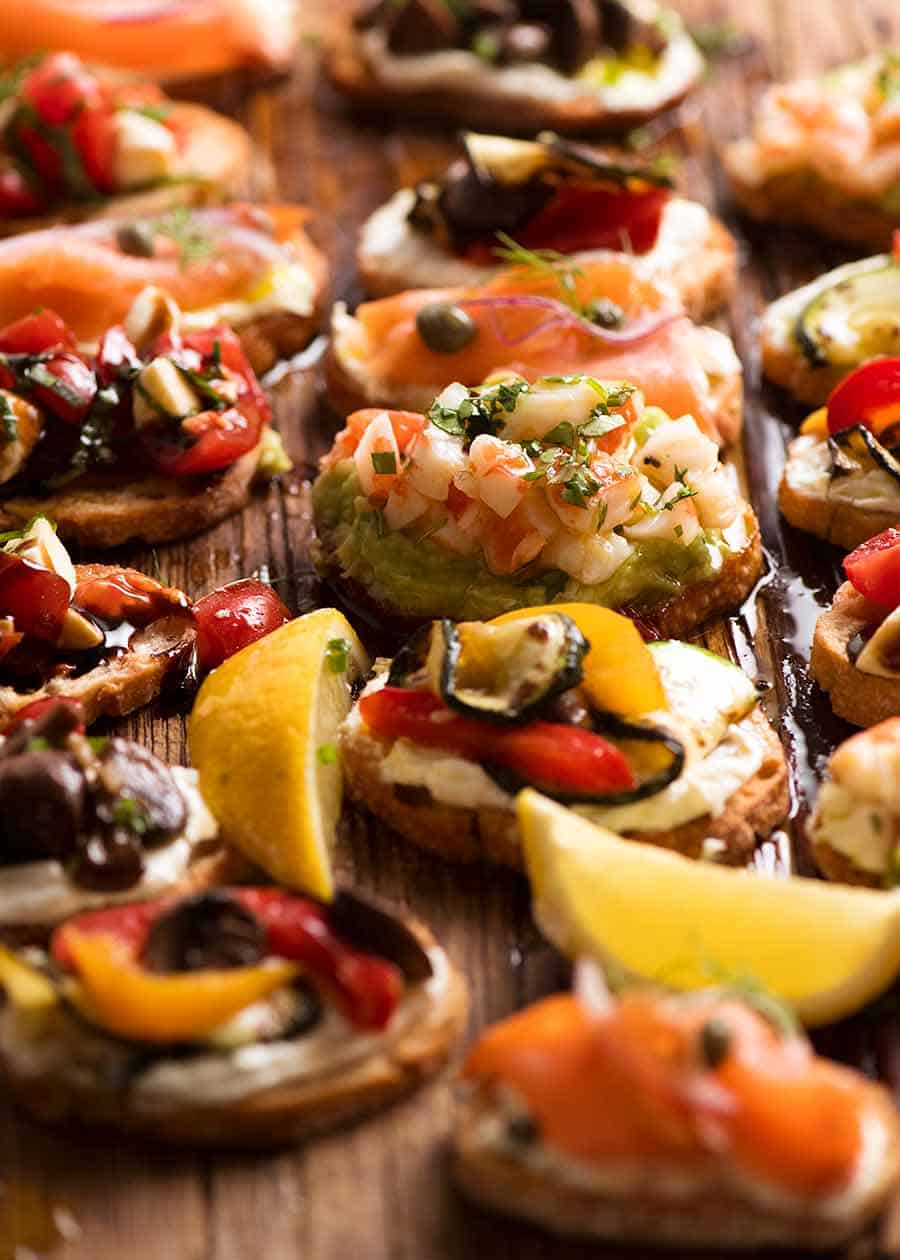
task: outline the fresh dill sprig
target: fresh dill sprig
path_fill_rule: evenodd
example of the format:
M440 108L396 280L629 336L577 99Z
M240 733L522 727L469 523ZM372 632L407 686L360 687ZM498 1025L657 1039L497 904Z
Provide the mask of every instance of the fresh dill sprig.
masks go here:
M505 232L499 231L495 234L501 245L494 247L494 253L505 262L512 266L522 267L537 277L553 278L560 287L563 302L579 315L583 315L583 308L578 299L576 281L584 274L583 269L562 253L549 249L530 249L520 244Z
M184 269L211 256L216 250L216 241L204 228L190 208L182 206L173 209L153 221L150 225L153 235L162 235L173 241L178 249L180 266Z

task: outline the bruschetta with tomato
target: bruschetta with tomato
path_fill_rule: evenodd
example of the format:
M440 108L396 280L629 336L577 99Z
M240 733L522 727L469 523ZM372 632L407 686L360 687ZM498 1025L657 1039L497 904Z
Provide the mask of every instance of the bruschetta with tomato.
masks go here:
M800 436L790 443L779 489L779 505L789 523L849 550L900 522L900 357L875 358L852 372L831 393L826 406L813 413L802 425Z
M50 698L29 708L0 742L0 826L2 857L0 864L0 940L43 944L57 924L74 913L112 904L129 904L165 894L185 893L246 874L247 864L221 842L218 826L197 789L195 772L165 764L144 747L117 736L87 737L83 709L71 700Z
M105 330L94 355L79 351L76 337L55 312L46 309L0 329L0 518L15 530L40 513L53 518L63 539L106 549L134 539L157 542L187 537L231 515L246 503L256 472L289 467L276 435L269 429L270 407L234 330L221 324L196 331L182 330L179 308L160 290L148 290L139 296L123 325Z
M738 863L747 860L759 836L767 836L788 811L787 772L781 744L758 709L756 688L738 667L698 646L670 640L646 645L632 620L595 605L568 603L514 613L492 622L433 622L414 635L391 662L381 661L340 732L340 762L351 797L406 838L453 861L492 860L516 867L523 865L514 797L522 787L534 787L603 826L634 839L667 847L688 856Z
M427 415L374 408L353 413L322 461L312 492L319 568L350 599L381 617L414 623L439 617L476 620L552 601L582 601L635 610L662 636L686 633L717 612L739 606L761 571L758 523L710 440L690 415L673 421L660 408L648 407L634 385L580 376L549 376L530 384L521 377L506 377L473 389L454 383L436 397Z
M886 1206L900 1171L900 1129L893 1101L885 1089L854 1070L820 1057L796 1026L774 1022L770 1012L737 991L704 989L687 996L641 987L603 996L596 982L581 984L576 974L576 993L552 996L487 1029L470 1052L461 1072L466 1094L455 1133L455 1179L473 1199L506 1214L525 1218L556 1233L676 1248L790 1248L827 1251L860 1234Z
M516 0L458 5L446 0L367 0L327 50L326 68L334 84L357 104L402 111L406 116L429 115L470 125L529 132L549 127L564 133L625 130L651 118L681 101L699 83L704 60L675 12L650 0Z
M830 878L838 881L875 887L894 888L900 881L900 717L893 716L849 738L833 753L808 826L813 855L821 871Z
M360 305L351 316L342 302L334 307L330 353L326 365L330 401L339 413L373 405L425 411L439 392L453 381L474 387L496 372L511 372L531 381L547 376L588 375L603 380L626 379L638 384L648 404L661 407L675 417L690 413L716 441L727 445L741 435L743 394L741 367L730 339L722 331L692 324L674 288L645 275L637 261L620 254L579 264L515 247L509 254L518 263L482 285L469 288L417 289Z
M400 190L363 225L356 258L367 292L381 297L407 289L478 285L489 281L517 245L532 251L552 251L578 265L625 252L639 261L647 276L672 281L691 317L698 318L722 305L734 287L737 266L736 245L728 230L700 204L674 194L666 167L567 142L549 132L529 141L468 132L462 138L462 155L440 176Z
M771 86L763 96L749 137L737 141L725 149L724 160L735 201L754 218L811 226L827 236L876 249L890 249L892 233L900 223L900 53L886 48L859 62L830 70L816 77Z
M253 151L248 134L237 123L197 104L171 101L152 83L130 81L91 70L70 52L53 52L24 63L8 73L0 131L0 236L60 222L107 216L121 217L161 214L177 206L217 203L244 192Z
M235 328L254 370L261 375L277 361L304 349L314 329L327 279L326 261L305 232L310 213L298 206L235 203L227 207L200 209L181 207L161 215L103 219L20 234L0 242L0 328L44 307L54 310L67 324L83 348L94 349L108 328L123 322L136 298L147 288L162 290L180 306L184 328L197 332L223 322Z
M277 1146L347 1122L409 1091L441 1067L466 1022L466 986L426 928L343 892L327 905L272 887L241 886L75 915L54 931L45 956L0 954L0 982L8 997L0 1013L0 1067L14 1098L43 1120L107 1127L192 1146Z
M815 628L810 665L814 678L829 695L833 710L840 716L858 726L868 726L891 717L900 717L900 528L893 527L861 544L842 563L848 579L837 591L831 608L820 616Z

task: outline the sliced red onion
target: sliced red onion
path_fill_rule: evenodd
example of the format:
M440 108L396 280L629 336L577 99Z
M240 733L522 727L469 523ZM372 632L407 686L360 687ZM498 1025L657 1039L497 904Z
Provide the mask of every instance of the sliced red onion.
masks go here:
M686 318L686 312L671 310L653 314L635 321L627 331L617 331L602 328L579 315L564 303L555 299L534 295L498 295L490 297L463 299L455 304L464 309L484 309L488 312L494 334L501 343L509 347L515 347L557 326L577 326L604 344L612 346L630 346L649 338L673 323ZM515 337L508 337L495 318L501 309L528 309L548 311L548 317L530 330Z

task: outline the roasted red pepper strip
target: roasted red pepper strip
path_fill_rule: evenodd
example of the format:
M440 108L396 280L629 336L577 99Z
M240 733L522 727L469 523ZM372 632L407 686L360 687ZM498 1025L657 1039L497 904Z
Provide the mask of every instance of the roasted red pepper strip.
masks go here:
M403 981L399 969L390 962L358 950L342 941L329 926L327 911L314 901L273 888L234 888L226 891L259 919L266 930L268 954L303 964L333 995L344 1016L359 1029L376 1031L385 1028L402 995ZM178 902L173 898L162 898L151 902L90 912L78 916L56 929L51 939L51 954L62 967L71 967L69 933L112 936L126 948L131 959L140 959L152 922Z
M456 715L431 693L387 686L363 696L358 704L361 718L376 734L393 739L405 737L425 746L445 749L473 761L484 761L513 771L532 784L545 783L573 793L601 794L630 790L636 786L635 776L625 756L616 746L595 733L574 726L538 721L510 729Z
M862 544L846 557L843 564L846 575L856 590L866 598L886 608L893 610L900 605L900 528L892 527Z
M835 387L828 400L827 407L828 430L830 434L858 425L865 425L879 439L890 430L900 431L900 357L884 357L872 360L851 373Z

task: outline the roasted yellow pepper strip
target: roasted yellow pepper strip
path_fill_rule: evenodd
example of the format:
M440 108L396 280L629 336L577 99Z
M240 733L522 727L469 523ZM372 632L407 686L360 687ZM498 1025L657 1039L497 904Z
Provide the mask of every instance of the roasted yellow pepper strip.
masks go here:
M569 616L590 644L590 650L583 664L585 690L596 708L624 716L640 714L667 708L666 696L652 655L634 623L629 618L598 605L583 603L562 603L518 610L503 615L490 624L498 624L555 613Z
M70 933L68 944L77 977L68 996L89 1019L115 1035L139 1041L164 1042L192 1040L206 1036L243 1009L289 983L298 972L293 964L276 960L259 966L222 970L206 970L168 975L151 973L131 961L118 942L109 936Z
M11 1004L19 1010L37 1011L46 1009L54 1005L58 1000L57 990L51 981L39 971L21 960L13 953L0 945L0 986L4 989Z
M799 432L803 435L812 435L819 438L826 438L828 434L828 428L827 407L821 407L809 415L801 424Z

